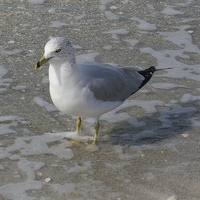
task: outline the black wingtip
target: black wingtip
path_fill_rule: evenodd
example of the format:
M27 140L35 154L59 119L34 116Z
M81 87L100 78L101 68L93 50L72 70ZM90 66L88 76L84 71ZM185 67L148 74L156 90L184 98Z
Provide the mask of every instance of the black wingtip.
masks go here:
M155 67L153 66L152 66L148 68L147 69L142 71L139 71L137 72L145 78L141 84L139 88L139 89L143 87L151 78L155 71L157 71Z
M169 69L173 69L174 68L169 68L157 69L153 66L150 67L142 71L138 71L138 73L144 77L144 79L140 86L137 90L132 93L133 94L143 87L151 78L153 75L155 71L165 70Z

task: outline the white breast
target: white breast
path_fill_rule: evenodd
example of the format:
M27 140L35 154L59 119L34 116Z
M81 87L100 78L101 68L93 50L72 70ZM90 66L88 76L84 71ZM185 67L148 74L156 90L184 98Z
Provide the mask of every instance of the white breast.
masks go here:
M62 112L71 116L90 117L98 119L101 115L113 109L123 103L118 101L114 102L107 102L101 101L95 98L93 94L87 87L83 87L80 83L81 83L81 78L76 74L76 70L72 69L68 69L60 67L61 68L56 68L51 65L50 64L49 68L50 94L53 102L58 109Z
M77 102L75 101L73 101L77 99L78 90L77 92L74 88L74 82L72 78L73 71L72 73L72 71L68 69L56 68L51 65L49 67L49 74L50 90L50 94L53 102L58 109L63 112L67 114L71 115L75 105ZM68 72L65 71L68 70Z

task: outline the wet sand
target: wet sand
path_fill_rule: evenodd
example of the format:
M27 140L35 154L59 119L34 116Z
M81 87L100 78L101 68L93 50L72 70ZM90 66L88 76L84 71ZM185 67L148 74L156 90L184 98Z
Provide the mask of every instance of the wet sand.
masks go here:
M0 200L67 200L91 200L95 199L126 200L200 200L200 142L199 137L200 117L199 113L200 105L200 66L199 48L200 44L200 2L191 0L162 1L132 0L116 1L109 0L93 1L65 0L61 1L47 0L30 0L14 1L9 0L1 2L0 17L1 32L0 43L0 145ZM94 147L86 143L72 143L69 139L75 130L75 118L63 114L56 109L50 98L48 84L48 66L43 66L39 71L34 71L34 66L43 53L44 44L53 36L65 36L73 43L77 57L77 62L87 62L94 61L110 63L122 66L139 66L144 69L152 65L161 68L171 67L174 69L156 72L150 83L131 97L118 108L111 112L101 116L101 125L98 145ZM94 121L90 119L83 119L81 134L82 138L94 136Z

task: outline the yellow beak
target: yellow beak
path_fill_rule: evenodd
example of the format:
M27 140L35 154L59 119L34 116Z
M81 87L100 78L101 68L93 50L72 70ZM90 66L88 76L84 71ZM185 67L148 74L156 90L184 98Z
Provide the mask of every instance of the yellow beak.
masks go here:
M52 57L48 58L45 58L45 56L42 56L41 58L34 67L35 71L36 70L43 65L48 62L51 58Z

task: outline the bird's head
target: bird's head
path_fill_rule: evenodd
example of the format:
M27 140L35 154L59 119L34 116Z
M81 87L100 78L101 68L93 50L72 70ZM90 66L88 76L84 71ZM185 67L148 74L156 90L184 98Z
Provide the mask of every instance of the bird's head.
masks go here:
M45 50L44 54L41 58L37 63L34 68L37 69L43 65L48 62L52 63L56 63L69 62L70 64L74 64L75 62L74 51L73 47L70 42L66 38L62 37L55 37L50 40L49 40L45 46Z

